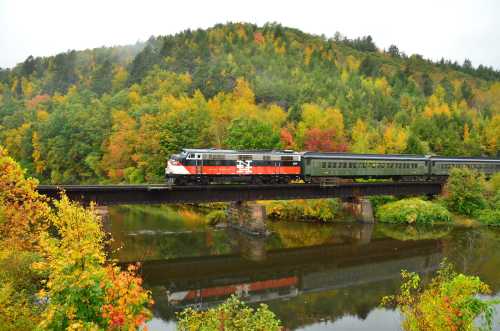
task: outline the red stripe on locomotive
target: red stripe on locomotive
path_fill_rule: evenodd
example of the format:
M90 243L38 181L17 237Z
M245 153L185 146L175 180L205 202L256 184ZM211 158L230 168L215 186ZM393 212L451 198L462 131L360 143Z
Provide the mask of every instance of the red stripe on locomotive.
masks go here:
M244 168L239 168L236 166L185 166L189 173L194 175L198 174L209 175L273 175L277 174L292 175L300 175L301 171L301 166L255 166ZM197 173L197 168L199 169Z

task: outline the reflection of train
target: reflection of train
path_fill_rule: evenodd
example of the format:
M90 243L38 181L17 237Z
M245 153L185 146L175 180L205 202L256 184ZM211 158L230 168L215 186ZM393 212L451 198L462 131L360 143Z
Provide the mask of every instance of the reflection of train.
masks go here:
M291 151L250 150L245 151L210 149L185 149L179 154L172 155L165 170L168 183L181 185L190 183L205 184L216 183L239 182L258 184L267 183L289 183L294 180L302 180L307 183L320 183L330 179L345 178L385 178L399 180L444 180L448 175L451 168L464 167L475 169L489 175L500 171L500 159L453 157L443 157L416 155L393 155L307 152L300 153Z

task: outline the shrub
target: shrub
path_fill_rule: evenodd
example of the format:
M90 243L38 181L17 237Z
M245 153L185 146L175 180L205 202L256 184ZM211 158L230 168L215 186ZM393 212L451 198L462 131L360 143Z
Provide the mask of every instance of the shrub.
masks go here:
M381 195L379 196L370 196L369 199L372 205L374 211L378 210L378 208L390 202L398 201L397 200L394 196L386 195Z
M377 217L381 222L411 224L432 224L436 222L450 222L451 218L450 213L442 206L433 202L425 201L419 198L410 198L408 199L404 199L386 204L379 208L376 213Z
M146 306L150 303L149 293L143 290L141 284L141 279L134 275L135 267L130 267L128 271L122 271L117 267L106 263L103 249L104 237L100 220L91 209L86 209L64 197L59 201L54 202L56 210L51 219L54 230L58 235L57 239L47 233L42 236L41 247L47 261L35 264L38 269L47 271L49 275L46 287L39 292L39 297L49 303L43 313L43 320L40 327L50 329L76 329L80 328L89 329L95 328L106 329L120 328L127 329L133 329L143 326L145 320L151 315Z
M178 314L178 329L182 331L189 331L193 330L202 331L217 331L221 330L230 331L248 330L257 331L276 331L281 330L281 323L265 304L261 304L259 308L255 310L249 307L234 296L222 304L214 308L204 311L198 311L188 308Z
M479 211L476 216L477 220L483 224L487 225L496 226L500 226L500 209L485 209L480 211Z
M486 207L486 201L484 197L485 184L483 176L472 170L465 168L455 168L451 170L445 189L446 194L445 201L449 209L456 212L464 215L471 216L478 211Z
M312 219L327 222L334 221L340 210L340 203L338 199L312 199L310 200L300 200L278 201L273 202L267 206L266 210L268 217L272 219L289 220Z
M450 265L444 262L436 276L427 286L423 286L418 274L402 271L402 283L400 293L394 296L384 297L382 301L383 305L395 304L400 310L404 318L402 325L404 330L412 331L443 330L473 330L476 318L482 318L483 323L482 328L488 330L492 329L494 306L499 301L486 301L479 298L479 294L490 294L490 288L475 276L468 276L456 273Z
M92 209L86 209L70 201L65 197L60 201L52 201L52 208L49 200L36 192L36 181L24 178L22 170L0 146L0 330L50 329L55 330L69 329L125 329L129 330L143 327L150 313L147 307L150 303L149 294L141 286L142 279L137 277L134 265L124 272L106 260L103 248L104 233L101 227L101 222Z
M209 224L213 225L224 222L227 220L227 216L226 211L222 210L213 210L206 215L207 220L209 223Z

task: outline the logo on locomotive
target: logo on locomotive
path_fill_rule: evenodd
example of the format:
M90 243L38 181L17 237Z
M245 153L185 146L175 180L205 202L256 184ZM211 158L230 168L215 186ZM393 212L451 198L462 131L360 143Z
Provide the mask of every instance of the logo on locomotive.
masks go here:
M252 174L252 164L251 166L252 160L246 160L248 161L242 160L237 160L236 168L236 172L239 174Z

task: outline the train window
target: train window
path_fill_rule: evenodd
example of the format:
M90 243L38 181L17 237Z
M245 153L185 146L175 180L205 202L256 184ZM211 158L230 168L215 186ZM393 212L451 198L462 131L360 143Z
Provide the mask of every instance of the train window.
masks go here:
M321 165L322 168L326 168L326 162L322 162Z
M337 167L337 163L335 161L332 165L333 168L336 168Z
M293 156L281 156L281 160L284 161L293 161Z
M332 163L330 162L328 162L328 168L332 168Z
M238 155L238 159L241 160L251 160L253 159L252 155Z
M270 161L271 160L271 156L269 155L264 155L263 158L264 161ZM309 159L308 161L310 161Z

